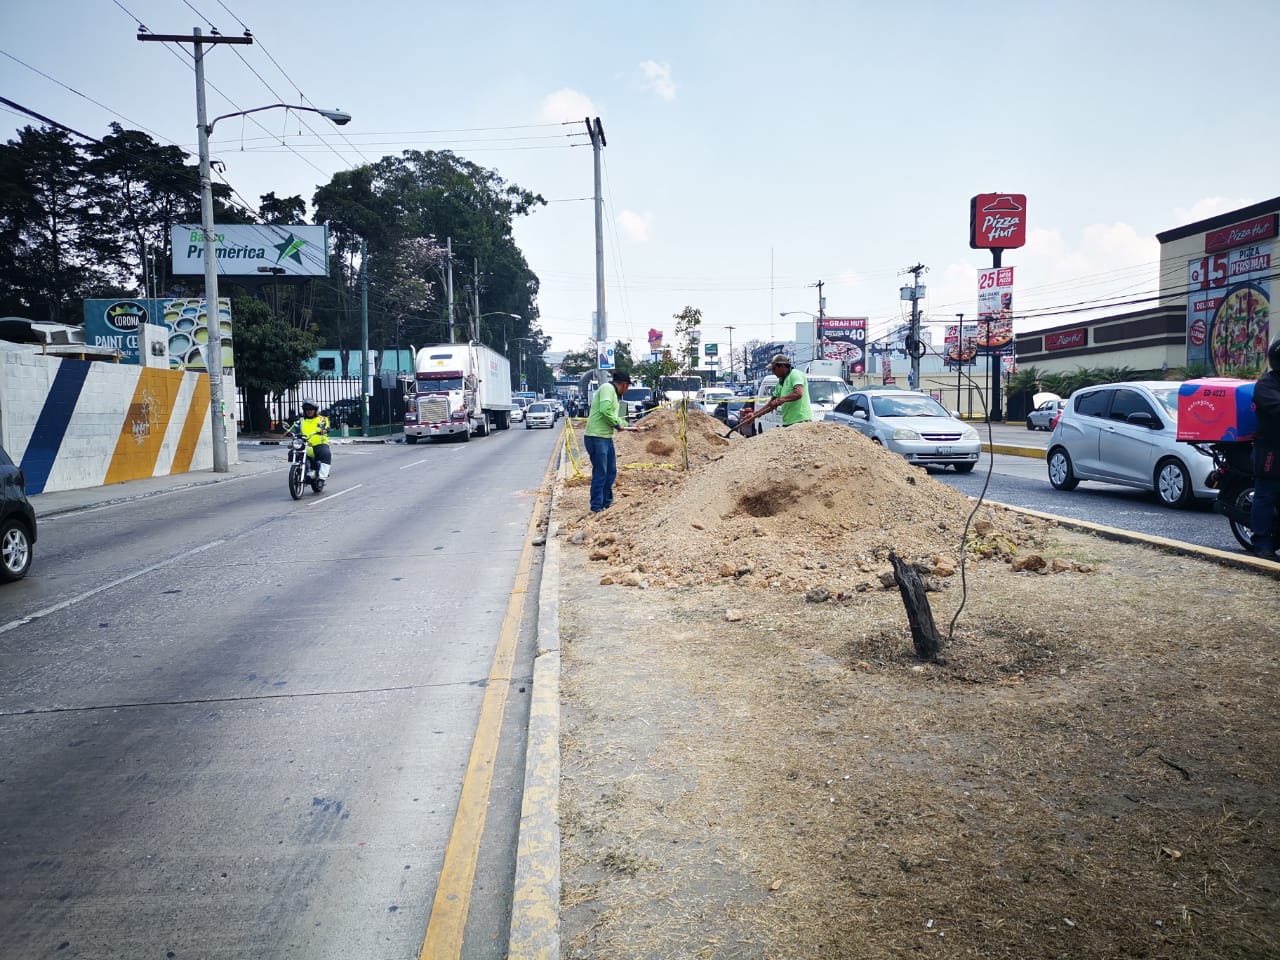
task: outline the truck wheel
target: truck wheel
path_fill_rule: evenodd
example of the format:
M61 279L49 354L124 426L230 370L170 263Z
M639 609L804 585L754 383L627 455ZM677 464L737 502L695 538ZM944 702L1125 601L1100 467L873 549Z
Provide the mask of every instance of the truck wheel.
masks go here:
M405 439L406 444L416 444L419 438L417 436L406 434Z
M469 427L460 433L460 438L461 442L469 442L471 438L472 434Z

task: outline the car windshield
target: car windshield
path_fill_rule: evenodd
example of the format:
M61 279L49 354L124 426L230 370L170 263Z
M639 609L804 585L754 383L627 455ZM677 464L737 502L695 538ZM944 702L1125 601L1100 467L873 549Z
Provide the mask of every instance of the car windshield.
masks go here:
M1177 420L1177 408L1178 386L1175 385L1168 388L1154 388L1150 391L1156 399L1165 409L1168 415L1176 422Z
M950 417L947 411L933 398L925 396L874 396L871 400L875 414L880 417Z
M836 404L851 392L843 382L821 381L809 381L809 401L824 404Z
M549 412L549 406L544 403L534 403L529 406L528 412L537 413L545 413Z

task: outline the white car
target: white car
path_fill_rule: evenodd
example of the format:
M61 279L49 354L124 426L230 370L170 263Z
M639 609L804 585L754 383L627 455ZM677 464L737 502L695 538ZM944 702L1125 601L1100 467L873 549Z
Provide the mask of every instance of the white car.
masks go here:
M557 418L552 406L547 402L541 401L529 405L525 412L525 429L531 429L535 427L542 427L553 428Z
M929 394L896 390L867 390L854 392L840 401L824 419L850 426L917 466L953 466L958 473L971 473L979 460L981 445L979 433L950 414Z
M510 423L519 423L524 421L525 415L525 407L517 403L515 403L510 413Z

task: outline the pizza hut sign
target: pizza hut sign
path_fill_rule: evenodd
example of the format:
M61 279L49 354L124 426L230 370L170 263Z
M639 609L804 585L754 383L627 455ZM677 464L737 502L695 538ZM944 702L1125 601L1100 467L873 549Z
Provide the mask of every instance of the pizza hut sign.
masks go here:
M1026 196L1021 194L1009 194L990 193L975 195L971 200L970 235L970 247L976 249L996 249L1018 248L1025 245L1026 233Z
M1044 341L1045 351L1051 351L1082 347L1087 344L1087 328L1075 328L1075 329L1053 333L1046 333Z
M1205 236L1205 253L1227 250L1276 236L1277 214L1269 214L1255 219L1234 224L1224 228L1207 232Z

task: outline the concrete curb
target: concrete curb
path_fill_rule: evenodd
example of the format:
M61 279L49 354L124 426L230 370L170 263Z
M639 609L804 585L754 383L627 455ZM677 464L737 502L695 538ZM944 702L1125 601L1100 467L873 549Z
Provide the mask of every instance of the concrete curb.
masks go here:
M984 452L1038 459L1045 459L1048 450L1044 448L999 444L984 444L980 447Z

